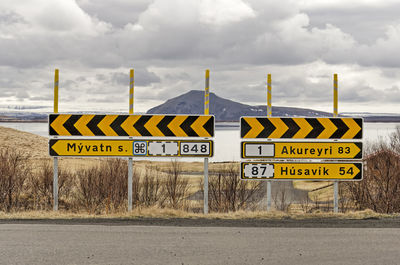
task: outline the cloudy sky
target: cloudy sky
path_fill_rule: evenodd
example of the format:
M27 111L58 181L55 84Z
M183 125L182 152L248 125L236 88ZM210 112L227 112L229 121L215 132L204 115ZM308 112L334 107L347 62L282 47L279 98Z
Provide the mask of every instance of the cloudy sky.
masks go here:
M271 72L273 87L272 104L278 106L305 107L332 112L332 92L333 72L339 75L339 112L377 112L400 113L400 1L382 0L303 0L279 0L275 1L257 0L64 0L0 0L0 106L52 106L54 69L60 68L60 112L77 111L128 111L129 68L135 68L135 111L142 112L171 98L194 89L204 89L204 72L208 67L211 72L211 91L223 97L249 104L266 104L266 75Z

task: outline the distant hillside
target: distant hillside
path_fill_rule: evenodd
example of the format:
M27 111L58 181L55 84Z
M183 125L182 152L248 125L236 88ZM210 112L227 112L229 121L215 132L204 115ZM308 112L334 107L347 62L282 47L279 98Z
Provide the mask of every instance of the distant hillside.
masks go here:
M266 106L252 106L240 103L219 97L213 93L210 93L210 110L211 114L215 115L217 121L239 121L241 116L266 116ZM146 113L150 114L204 114L204 91L192 90L187 93L168 100L164 103L151 109ZM273 106L272 111L272 115L278 117L292 116L313 117L328 117L333 115L330 113L308 109L284 107L279 107Z
M29 112L16 112L12 111L2 112L0 110L0 122L47 122L48 120L48 114Z
M5 127L2 127L0 122L0 149L11 149L15 151L20 152L27 156L37 159L49 158L48 143L48 138L29 133Z

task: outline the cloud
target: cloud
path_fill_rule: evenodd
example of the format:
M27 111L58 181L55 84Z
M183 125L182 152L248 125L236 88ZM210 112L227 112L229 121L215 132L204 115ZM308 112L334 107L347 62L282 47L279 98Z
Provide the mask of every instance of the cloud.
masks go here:
M146 86L150 85L154 83L158 83L162 80L153 72L150 72L146 69L135 69L135 83L134 81L135 86ZM129 83L130 78L128 73L116 72L118 73L114 73L110 74L110 83L118 85L127 86Z
M363 65L372 66L378 65L384 67L400 67L400 61L395 55L400 45L400 21L398 24L390 25L386 26L385 36L376 40L372 45L365 45L361 46L358 52L359 63Z
M108 30L108 26L106 23L98 21L96 18L92 18L81 9L74 0L55 1L41 0L22 0L18 1L8 0L3 0L0 5L1 9L7 12L15 14L24 18L24 23L21 25L18 20L15 24L21 30L18 32L14 32L15 36L35 34L46 34L53 33L59 35L66 33L80 34L84 35L95 36Z
M254 10L246 3L240 0L201 0L199 7L199 18L200 22L217 26L220 26L241 21L248 18L254 18L256 15Z
M400 41L400 23L397 12L400 4L395 2L367 1L345 2L339 5L330 1L302 1L288 0L272 1L244 0L173 0L169 1L159 0L117 1L77 0L54 1L46 0L5 0L0 3L0 102L21 97L28 96L25 100L51 99L53 68L61 68L62 100L80 106L90 99L100 105L109 101L111 105L125 98L128 86L130 68L135 68L135 97L145 103L140 103L143 108L194 89L204 89L204 70L209 67L212 72L212 88L218 95L247 103L264 104L266 72L273 73L274 99L277 104L330 105L332 74L338 71L341 78L340 97L343 102L365 103L375 100L384 103L393 103L398 97L400 81L399 61L396 56Z
M384 89L384 102L392 102L396 104L398 104L400 101L400 90L399 86L392 86L392 87Z
M83 0L77 1L78 5L88 14L92 17L96 17L100 20L110 24L117 28L122 28L129 23L133 24L137 22L139 15L148 8L152 1L153 0L134 0L136 1L126 0L100 1L95 0Z

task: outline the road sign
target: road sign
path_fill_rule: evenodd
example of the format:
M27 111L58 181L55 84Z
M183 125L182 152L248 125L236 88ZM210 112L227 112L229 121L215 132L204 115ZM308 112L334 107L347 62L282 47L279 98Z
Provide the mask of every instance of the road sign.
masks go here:
M49 144L49 151L51 156L80 156L130 157L139 156L150 157L213 157L213 140L121 140L91 139L50 139Z
M241 117L241 138L289 138L302 139L306 138L325 139L362 139L362 132L363 122L362 118L278 118L256 117Z
M134 136L138 137L142 136L163 137L214 137L214 116L208 115L109 115L87 114L80 115L74 114L49 114L49 134L52 136Z
M291 163L257 162L241 162L241 179L265 179L272 180L276 179L281 180L362 180L362 162L352 163Z
M362 159L362 142L282 142L260 142L250 141L241 143L241 158L282 158L303 159Z

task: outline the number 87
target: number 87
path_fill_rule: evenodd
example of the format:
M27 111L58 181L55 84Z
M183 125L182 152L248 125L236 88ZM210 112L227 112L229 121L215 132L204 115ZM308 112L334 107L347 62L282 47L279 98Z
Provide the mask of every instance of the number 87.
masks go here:
M253 166L252 169L252 175L258 175L259 173L259 167L257 166ZM261 172L262 170L261 176L265 174L267 167L265 166L260 166Z

